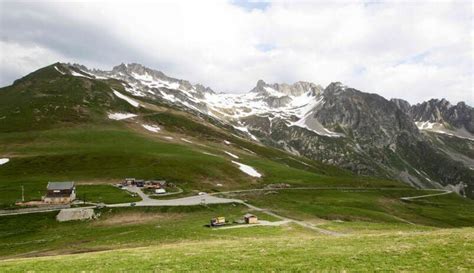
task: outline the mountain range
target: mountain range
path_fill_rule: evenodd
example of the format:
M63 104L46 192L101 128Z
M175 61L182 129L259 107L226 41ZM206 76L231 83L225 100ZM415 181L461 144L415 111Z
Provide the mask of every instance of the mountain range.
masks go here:
M79 120L85 122L96 119L126 120L155 107L170 107L196 116L231 134L242 137L259 144L283 150L292 154L342 168L357 174L399 180L419 188L446 188L468 197L474 198L474 108L462 102L453 105L444 99L434 99L413 105L401 99L387 99L379 95L363 92L336 82L330 84L326 87L313 83L300 81L293 84L269 84L260 79L252 90L241 94L220 93L200 84L192 84L188 81L170 77L161 72L136 64L121 64L108 71L92 69L76 64L56 63L17 80L14 84L0 91L0 132L54 128L56 123L65 126L70 122ZM83 84L72 92L63 92L60 86L54 84L58 78L71 76L83 79ZM46 95L40 90L58 88L56 95ZM92 85L105 92L92 95Z

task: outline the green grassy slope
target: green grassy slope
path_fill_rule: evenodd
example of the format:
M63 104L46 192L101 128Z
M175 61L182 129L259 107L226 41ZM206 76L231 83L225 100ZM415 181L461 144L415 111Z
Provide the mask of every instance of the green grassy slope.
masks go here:
M64 272L87 271L113 272L120 271L155 271L192 272L253 271L293 271L297 272L322 271L421 271L428 272L451 271L463 271L468 272L474 270L472 255L474 251L474 230L470 228L452 230L443 230L420 233L414 233L352 236L344 237L327 237L311 235L288 235L269 238L245 238L238 240L212 240L204 242L187 242L156 247L145 247L134 249L115 250L107 252L40 258L12 260L1 263L0 269L4 271L27 271L32 269L40 271L59 271Z
M52 128L73 126L80 123L89 123L101 120L108 109L135 113L140 111L127 103L113 96L110 86L113 82L107 82L60 74L54 67L62 67L62 64L54 64L34 72L18 80L11 86L0 88L0 132L8 132L42 130Z
M10 162L0 167L0 207L8 207L21 198L21 186L24 186L26 200L39 200L48 181L72 180L81 183L116 183L127 177L135 177L145 179L167 179L187 191L216 191L243 188L260 187L266 184L284 182L296 185L401 186L399 182L387 181L366 177L358 177L340 169L302 158L243 139L223 125L148 99L142 104L146 107L135 108L114 95L111 86L118 90L123 89L117 81L93 80L59 73L54 66L66 69L62 64L56 64L37 71L0 90L0 115L5 117L0 124L0 156L10 158ZM239 162L250 165L263 174L263 178L255 179L240 171L225 151L239 155ZM107 114L114 112L129 112L139 115L133 119L117 121L108 119ZM157 133L151 133L143 128L141 124L154 124L163 129ZM121 200L120 194L108 200ZM225 139L233 144L224 145ZM188 143L183 138L193 142ZM135 97L139 101L144 99Z
M324 225L326 220L332 220L348 222L385 223L411 223L424 226L443 227L461 227L474 225L474 201L460 197L454 193L410 201L401 201L401 197L417 196L426 194L439 193L426 190L399 190L395 189L391 190L331 190L327 189L319 190L294 190L288 189L271 193L265 192L245 193L232 196L243 199L257 206L267 208L290 218L315 222Z

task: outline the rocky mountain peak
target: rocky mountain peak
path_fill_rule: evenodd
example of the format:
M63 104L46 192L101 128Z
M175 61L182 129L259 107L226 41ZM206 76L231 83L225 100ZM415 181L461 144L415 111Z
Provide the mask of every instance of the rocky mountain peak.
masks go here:
M445 99L437 100L439 99L432 99L412 106L410 112L411 116L414 121L423 122L427 122L444 124L448 124L458 129L465 129L472 134L474 131L474 109L463 102L459 102L455 106Z
M348 88L340 82L333 82L329 84L324 90L325 93L332 93L336 94L337 93L343 92Z
M274 96L278 97L289 96L294 96L296 97L308 92L312 91L314 96L322 92L323 88L319 85L313 83L301 81L296 82L292 84L281 83L281 84L277 83L269 84L262 80L258 80L256 85L250 92L258 93L264 96Z
M390 101L396 105L396 107L406 114L410 115L411 106L409 102L405 100L401 99L391 99Z
M111 72L114 73L119 73L130 74L134 73L138 75L149 75L157 79L174 80L176 80L164 74L163 72L151 69L137 63L134 63L126 64L123 63L119 65L114 67L113 68Z
M267 84L261 79L259 80L258 80L256 84L256 88L262 88L266 86Z

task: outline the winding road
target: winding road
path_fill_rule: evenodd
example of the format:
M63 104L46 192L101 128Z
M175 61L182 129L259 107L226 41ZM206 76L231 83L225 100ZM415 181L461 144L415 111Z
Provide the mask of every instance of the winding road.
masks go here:
M139 188L134 186L126 188L129 191L135 193L143 200L133 203L133 206L142 207L165 206L190 206L216 204L237 203L245 205L251 210L260 212L281 220L270 225L278 225L290 223L294 223L301 226L327 235L340 236L344 234L320 228L310 223L282 216L275 213L267 209L257 207L239 199L218 197L218 195L252 192L287 190L348 190L355 191L386 190L399 190L408 188L371 188L337 187L306 187L284 188L252 189L231 191L208 194L207 193L199 195L165 200L152 199ZM58 211L66 208L62 207L50 207L48 208L37 208L0 211L0 216L14 215L45 212ZM401 197L400 200L407 201L423 198L450 194L453 191L445 190L438 190L438 193L407 197ZM117 204L106 204L105 207L131 207L132 203L119 203ZM401 218L395 217L401 221L413 224ZM91 206L90 208L95 208L95 206Z

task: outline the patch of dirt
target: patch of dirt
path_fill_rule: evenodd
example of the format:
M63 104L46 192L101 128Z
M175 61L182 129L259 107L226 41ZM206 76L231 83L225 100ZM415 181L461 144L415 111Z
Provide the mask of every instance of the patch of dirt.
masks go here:
M128 212L124 213L116 214L94 222L94 225L99 226L127 225L133 225L153 222L153 221L166 219L167 220L171 220L180 219L184 216L182 214L174 213L156 213L134 212Z

